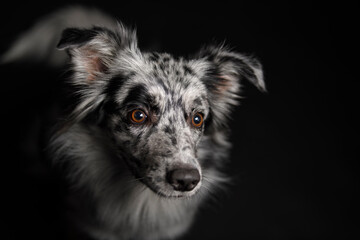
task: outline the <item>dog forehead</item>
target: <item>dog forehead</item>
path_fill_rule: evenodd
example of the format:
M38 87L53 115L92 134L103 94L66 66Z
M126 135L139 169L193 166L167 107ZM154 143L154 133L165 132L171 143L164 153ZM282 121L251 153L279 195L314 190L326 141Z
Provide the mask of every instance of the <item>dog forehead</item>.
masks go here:
M153 53L148 55L147 61L150 66L150 74L156 78L161 80L169 90L179 91L181 89L188 89L189 87L195 89L203 90L203 85L200 80L202 78L206 71L202 66L198 64L194 61L190 60L180 57L174 57L169 54L165 53Z
M204 68L199 66L192 61L187 60L183 58L175 58L166 53L150 53L146 55L146 66L140 74L136 73L135 82L138 84L143 84L148 90L151 95L156 96L158 95L170 97L181 97L190 101L194 98L196 98L200 95L206 94L206 88L202 81L200 80L205 73Z
M136 65L143 67L135 69L133 68L130 74L122 80L123 82L117 92L116 97L116 102L120 104L125 103L127 99L137 99L129 95L137 96L140 95L146 96L142 100L150 101L161 109L165 110L177 106L182 106L187 112L196 106L202 105L206 108L207 91L205 86L201 79L206 73L206 67L201 61L189 60L182 58L175 58L166 53L146 53Z
M186 62L179 62L168 60L168 65L163 62L157 63L153 63L154 68L151 73L152 77L153 75L152 82L148 87L150 95L151 94L154 96L161 95L163 100L166 100L167 104L189 107L194 104L194 101L199 98L206 99L206 88L200 79L200 73L196 74L195 70Z

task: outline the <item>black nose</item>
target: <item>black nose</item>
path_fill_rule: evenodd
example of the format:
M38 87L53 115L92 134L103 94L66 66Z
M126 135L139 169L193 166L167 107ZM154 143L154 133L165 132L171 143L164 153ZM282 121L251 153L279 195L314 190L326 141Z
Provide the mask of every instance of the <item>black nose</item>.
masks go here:
M181 169L177 169L170 171L167 175L167 181L172 185L175 190L180 191L190 191L194 189L200 180L200 175L198 170L196 169L187 169L179 168Z

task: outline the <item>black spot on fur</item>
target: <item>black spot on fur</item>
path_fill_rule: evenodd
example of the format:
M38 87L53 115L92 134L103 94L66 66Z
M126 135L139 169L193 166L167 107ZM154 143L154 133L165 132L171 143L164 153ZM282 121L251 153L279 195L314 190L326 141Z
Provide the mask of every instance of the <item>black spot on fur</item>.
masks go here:
M175 128L172 126L167 126L169 125L165 126L164 131L164 132L172 135L175 134Z
M172 105L172 103L170 99L168 99L167 101L166 99L165 110L164 108L165 112L168 112L170 109Z
M188 66L186 65L182 68L184 68L184 73L187 74L191 75L195 75L194 71Z
M146 88L142 85L138 84L130 89L123 103L125 105L133 103L135 104L138 103L142 103L146 105L148 104L149 100L149 95Z
M105 100L104 109L107 113L114 114L115 114L119 113L119 109L120 107L116 101L115 99L117 94L123 85L124 83L130 76L124 77L126 76L123 76L119 75L115 77L109 80L109 81L103 92L106 96Z
M164 72L166 67L164 63L160 63L159 65L160 69Z
M126 77L122 75L118 75L110 79L103 93L107 94L110 97L114 97L114 96L119 90L123 85L126 80L127 79L131 77L132 76L126 76Z
M148 92L146 88L142 84L141 86L140 84L133 87L129 90L128 94L123 103L123 105L133 105L137 107L138 106L144 106L149 109L157 113L159 112L159 107L155 105L153 98Z
M187 114L186 111L182 112L184 113L184 119L188 120L189 116L188 112Z
M182 107L183 105L183 101L182 96L181 96L177 99L176 104L178 107Z
M170 138L173 145L176 145L177 144L177 140L176 137L172 136L170 137L172 138Z
M135 149L137 149L139 145L140 144L144 133L142 132L140 132L136 137L135 141L133 142L133 146L131 146Z
M182 151L187 151L185 150L191 149L190 146L186 146L182 148Z
M154 62L158 61L159 57L160 57L158 53L151 53L149 56L149 60L154 61Z
M185 90L190 86L190 82L188 81L182 81L182 86L184 89Z
M159 78L156 78L156 82L163 88L166 94L169 94L170 90L169 89L165 84L163 80Z

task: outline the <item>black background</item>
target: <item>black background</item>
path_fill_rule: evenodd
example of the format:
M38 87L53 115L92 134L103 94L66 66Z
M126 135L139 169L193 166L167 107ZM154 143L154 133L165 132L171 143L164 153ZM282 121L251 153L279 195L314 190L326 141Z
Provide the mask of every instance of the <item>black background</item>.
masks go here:
M86 1L91 6L96 6L117 17L126 24L136 25L141 46L150 45L159 47L163 51L181 55L187 55L195 52L205 43L224 40L240 52L255 54L263 64L268 93L262 94L249 84L245 83L243 103L235 110L231 124L233 148L228 172L235 179L226 192L220 192L202 208L194 225L183 239L321 239L335 237L339 239L348 239L355 234L359 235L358 206L356 195L359 191L359 180L357 163L359 139L354 127L356 123L355 116L358 111L356 81L356 33L359 29L355 7L344 2L320 4L308 3L267 3L245 2L196 4L188 2L158 3ZM57 189L50 177L33 167L41 155L40 140L43 114L56 94L52 81L54 73L41 68L0 65L1 80L0 87L2 155L1 159L3 183L2 198L5 202L2 206L3 234L10 234L7 239L54 239L61 234L61 222L57 219L63 210L59 205ZM35 19L68 4L64 1L37 3L30 1L26 3L9 2L2 6L0 18L0 51L4 52L17 35L31 26Z

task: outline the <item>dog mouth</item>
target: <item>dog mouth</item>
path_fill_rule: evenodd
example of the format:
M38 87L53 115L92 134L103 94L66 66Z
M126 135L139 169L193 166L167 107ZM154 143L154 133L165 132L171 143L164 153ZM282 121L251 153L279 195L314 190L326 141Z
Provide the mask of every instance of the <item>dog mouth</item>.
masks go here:
M166 181L161 181L157 183L155 183L152 181L147 181L146 179L142 179L139 181L143 184L148 188L154 193L159 196L163 198L189 198L193 196L197 193L201 186L201 181L195 181L196 183L197 184L189 183L188 186L183 186L175 184L171 184Z
M147 188L148 187L157 195L164 198L189 198L195 195L197 192L199 188L198 186L198 188L191 191L185 192L178 191L174 190L162 189L154 187L149 187L147 184Z

